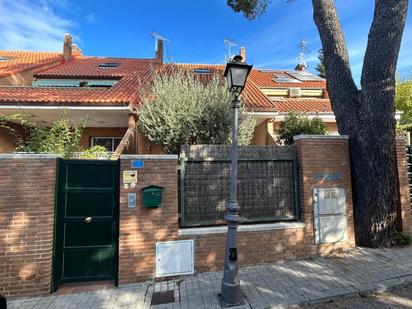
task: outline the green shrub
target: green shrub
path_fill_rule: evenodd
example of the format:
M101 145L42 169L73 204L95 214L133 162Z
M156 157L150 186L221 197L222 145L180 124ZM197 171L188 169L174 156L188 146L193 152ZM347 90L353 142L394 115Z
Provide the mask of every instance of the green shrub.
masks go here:
M211 76L211 80L206 83L191 73L178 70L170 74L159 75L155 78L149 93L144 96L144 104L139 110L139 116L140 128L150 141L164 145L165 153L179 153L181 144L229 144L232 124L231 98L225 80L216 75ZM251 115L246 113L245 109L242 105L239 111L239 144L249 144L253 136L255 120Z
M412 242L412 238L410 234L403 232L394 232L393 236L393 240L395 244L395 245L402 246L409 246Z
M285 120L281 122L279 128L275 132L278 136L278 142L284 144L288 145L293 144L293 137L297 135L304 134L325 135L327 130L325 125L320 118L309 119L306 115L302 115L294 112L289 112L285 118Z
M84 150L80 153L79 154L78 158L81 159L103 159L108 158L109 154L107 150L104 146L96 145L94 146Z
M48 153L61 155L65 158L79 157L86 158L97 158L99 153L103 156L108 154L106 149L100 146L96 146L86 150L81 147L80 141L87 119L81 119L78 121L73 121L69 119L65 111L63 111L59 119L53 122L49 128L36 122L34 117L18 114L14 114L8 115L0 114L0 128L6 129L12 135L16 138L17 146L15 151L38 153ZM16 123L22 126L25 132L25 137L21 136L9 123ZM84 152L84 154L77 155L75 154Z

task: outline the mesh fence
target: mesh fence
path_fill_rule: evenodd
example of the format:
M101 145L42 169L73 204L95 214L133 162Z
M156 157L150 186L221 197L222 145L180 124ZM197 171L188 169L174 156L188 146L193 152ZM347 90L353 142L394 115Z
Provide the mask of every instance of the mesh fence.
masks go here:
M295 152L293 147L244 146L239 148L238 179L238 200L240 207L241 222L261 222L285 220L291 220L296 218L296 195ZM225 207L229 191L230 171L229 146L211 146L185 146L182 150L181 158L180 197L181 226L215 225L224 224Z

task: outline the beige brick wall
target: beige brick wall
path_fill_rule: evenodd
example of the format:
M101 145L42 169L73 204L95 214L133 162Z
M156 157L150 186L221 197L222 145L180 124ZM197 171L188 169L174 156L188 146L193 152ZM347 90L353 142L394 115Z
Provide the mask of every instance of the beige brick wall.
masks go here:
M123 284L137 282L145 280L154 276L155 264L155 247L157 241L176 240L178 233L178 164L177 157L171 156L167 156L168 159L158 159L152 156L151 158L145 157L135 157L144 161L144 168L137 169L138 175L137 184L135 188L124 189L122 178L121 177L120 194L119 269L119 284ZM156 185L164 188L163 202L161 207L153 209L147 209L143 207L142 188L151 185ZM137 208L127 208L127 193L137 192ZM121 176L124 170L131 170L131 159L121 159Z
M39 156L32 156L27 159L13 159L4 155L0 159L0 294L7 296L25 296L47 294L50 290L52 262L53 227L54 221L54 206L56 159L50 158L39 159Z

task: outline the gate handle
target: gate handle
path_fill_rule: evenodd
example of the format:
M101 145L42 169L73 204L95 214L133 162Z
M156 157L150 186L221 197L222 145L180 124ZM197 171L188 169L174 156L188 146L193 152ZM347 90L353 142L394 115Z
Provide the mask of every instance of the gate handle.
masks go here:
M84 220L85 223L90 223L92 221L92 217L86 217Z

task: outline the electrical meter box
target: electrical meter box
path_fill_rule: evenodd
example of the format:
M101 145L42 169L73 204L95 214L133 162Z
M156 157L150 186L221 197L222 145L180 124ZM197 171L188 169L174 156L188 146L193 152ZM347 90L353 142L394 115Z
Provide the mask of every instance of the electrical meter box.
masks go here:
M163 187L157 186L152 185L152 186L145 187L142 189L143 195L143 206L146 208L156 208L161 206L163 195Z

